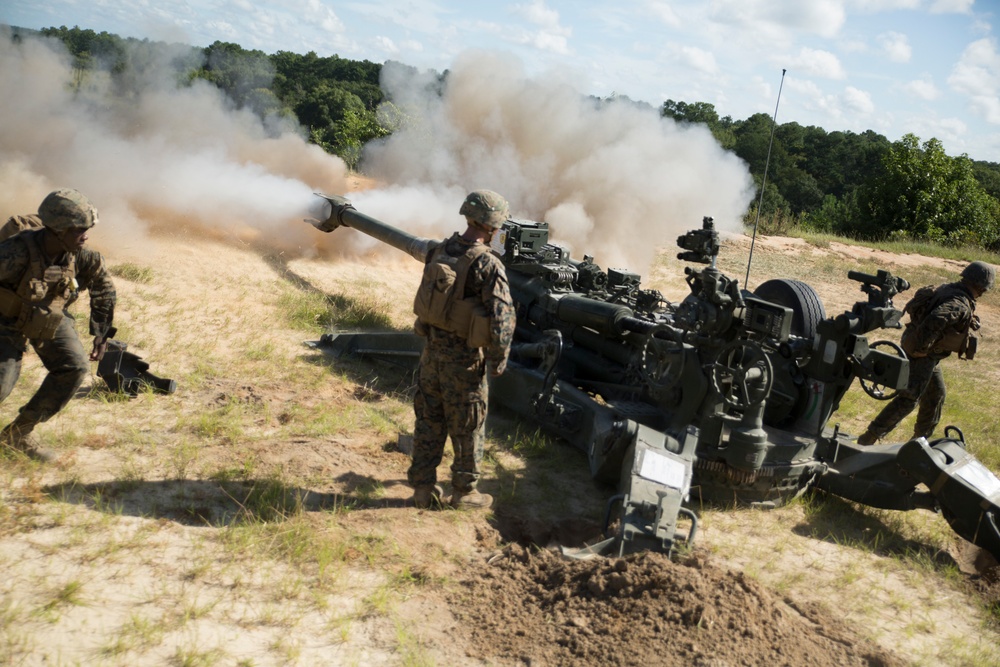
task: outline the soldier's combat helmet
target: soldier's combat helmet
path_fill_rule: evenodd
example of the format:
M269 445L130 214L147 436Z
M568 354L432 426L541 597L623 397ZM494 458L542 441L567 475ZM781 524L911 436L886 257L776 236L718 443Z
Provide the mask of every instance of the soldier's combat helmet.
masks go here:
M39 206L38 213L45 227L60 234L71 229L80 230L91 229L98 221L98 215L96 209L84 195L75 189L63 188L50 192Z
M985 292L993 288L995 281L995 268L990 264L980 261L974 261L964 268L960 274L963 280Z
M475 190L467 195L458 213L465 216L468 220L493 229L499 229L509 216L509 209L507 201L498 193L488 190Z

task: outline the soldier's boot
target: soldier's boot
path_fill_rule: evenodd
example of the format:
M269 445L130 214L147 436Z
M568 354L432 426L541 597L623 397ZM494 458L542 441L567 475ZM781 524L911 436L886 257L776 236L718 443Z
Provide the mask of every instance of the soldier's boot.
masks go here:
M871 446L875 444L880 437L874 433L870 430L866 430L866 432L859 436L856 441L858 445L867 446Z
M441 498L443 494L443 489L437 485L422 485L415 488L411 500L414 506L419 509L426 509L437 508L441 506Z
M449 504L456 509L488 509L492 507L493 499L491 495L482 493L475 489L463 491L454 491Z
M38 442L31 434L36 424L19 417L0 430L0 447L7 451L12 451L41 462L48 462L57 458L54 453L40 447Z

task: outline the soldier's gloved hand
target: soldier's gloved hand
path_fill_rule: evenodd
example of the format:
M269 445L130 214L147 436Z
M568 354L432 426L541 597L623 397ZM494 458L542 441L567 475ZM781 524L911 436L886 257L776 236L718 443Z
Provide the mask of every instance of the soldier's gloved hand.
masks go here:
M981 327L981 321L979 315L973 315L970 325L970 329L973 331L978 331Z
M95 336L92 350L89 357L91 361L100 361L103 357L107 348L107 340L103 338Z
M505 360L495 365L491 363L489 369L491 377L497 377L503 374L506 367L506 360Z

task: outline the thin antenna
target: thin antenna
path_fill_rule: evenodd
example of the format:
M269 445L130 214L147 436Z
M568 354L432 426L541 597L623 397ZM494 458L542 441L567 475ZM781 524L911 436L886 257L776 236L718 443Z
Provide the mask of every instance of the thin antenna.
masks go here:
M761 190L754 224L750 251L748 259L747 268L744 284L744 289L749 289L749 276L756 236L761 210L770 158L776 124L776 120L786 69L782 69L782 75L774 113L772 120L772 127L766 159L765 168L762 178Z

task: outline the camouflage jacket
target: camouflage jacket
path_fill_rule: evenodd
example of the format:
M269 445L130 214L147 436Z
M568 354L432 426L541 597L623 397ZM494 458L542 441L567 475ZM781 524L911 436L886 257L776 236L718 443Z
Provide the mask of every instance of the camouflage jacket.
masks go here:
M116 292L102 256L99 252L87 248L83 248L76 253L75 261L77 282L80 290L88 290L90 294L90 313L89 334L105 338L112 327L116 300ZM0 243L0 286L15 292L29 267L29 251L24 239L18 234ZM67 254L63 253L51 263L65 266L68 260ZM0 316L0 327L11 328L14 324L13 320Z
M974 325L976 301L970 290L960 283L948 283L936 288L931 306L920 319L907 325L913 328L913 351L919 354L940 358L948 357L952 351L958 351L954 341L964 339Z
M506 365L516 323L516 318L505 269L500 259L491 252L486 252L478 256L470 267L466 280L464 297L479 297L490 316L491 336L491 344L486 350L486 359L488 367L491 371L502 372ZM444 242L446 251L453 256L464 254L475 242L466 241L457 232ZM445 340L447 345L465 346L464 340L456 334L436 329L434 338Z

